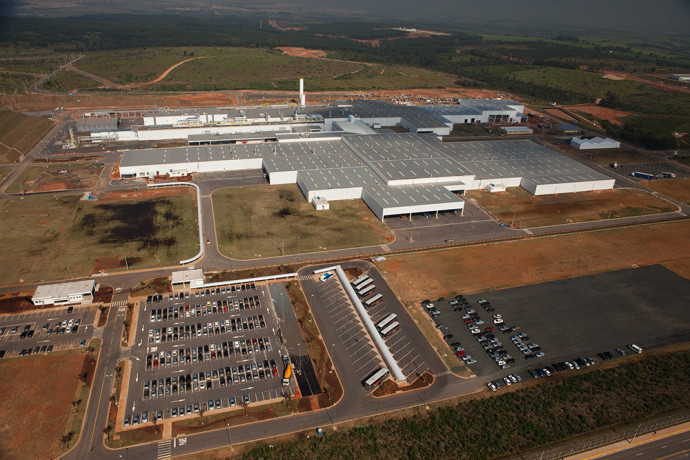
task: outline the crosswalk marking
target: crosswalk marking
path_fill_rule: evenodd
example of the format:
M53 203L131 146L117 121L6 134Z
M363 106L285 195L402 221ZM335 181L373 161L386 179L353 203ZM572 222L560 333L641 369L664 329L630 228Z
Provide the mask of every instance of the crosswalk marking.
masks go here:
M160 442L159 441L158 446L157 458L160 459L171 457L172 446L172 442L173 441L170 440L166 441Z
M126 306L127 304L127 300L120 300L112 303L112 306L115 307Z

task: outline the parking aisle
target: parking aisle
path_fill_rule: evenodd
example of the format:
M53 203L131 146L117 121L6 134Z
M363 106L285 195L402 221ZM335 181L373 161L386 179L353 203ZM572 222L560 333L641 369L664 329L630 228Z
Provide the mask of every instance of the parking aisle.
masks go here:
M191 416L248 403L265 401L282 397L283 392L293 389L282 385L284 367L282 358L276 317L269 305L270 299L266 285L248 284L188 292L178 295L154 296L141 303L139 323L143 326L137 331L136 346L132 348L133 366L125 424L135 425L157 419Z

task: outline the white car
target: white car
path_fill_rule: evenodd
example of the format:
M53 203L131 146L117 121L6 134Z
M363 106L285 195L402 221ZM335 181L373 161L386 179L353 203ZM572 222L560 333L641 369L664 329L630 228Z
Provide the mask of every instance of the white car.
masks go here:
M332 272L328 272L321 275L320 280L321 282L325 282L327 281L334 276Z

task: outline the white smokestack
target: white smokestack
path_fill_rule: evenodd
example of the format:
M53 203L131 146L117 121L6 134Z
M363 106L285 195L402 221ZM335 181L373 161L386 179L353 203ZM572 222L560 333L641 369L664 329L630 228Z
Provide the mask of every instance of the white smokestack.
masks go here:
M306 104L306 99L304 93L304 82L303 78L300 78L299 83L299 103L300 107L304 107Z

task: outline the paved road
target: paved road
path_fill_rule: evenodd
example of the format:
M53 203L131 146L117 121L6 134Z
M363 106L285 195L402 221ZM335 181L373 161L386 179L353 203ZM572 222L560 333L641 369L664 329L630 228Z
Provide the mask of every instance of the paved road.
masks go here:
M120 359L120 341L123 331L123 323L126 307L111 307L107 323L103 330L101 351L94 377L93 384L83 423L82 430L78 443L64 458L73 459L98 458L107 458L108 454L103 444L103 429L106 425L110 392L114 384L114 369ZM128 297L122 294L116 294L113 299L113 303L120 303Z
M608 460L626 460L630 459L643 460L653 460L690 458L690 431L686 431L672 436L662 438L654 441L636 445L632 447L596 457L597 458L604 458Z

